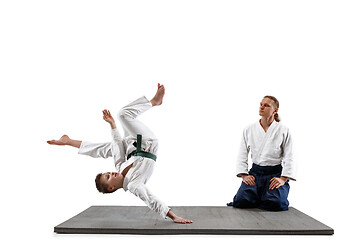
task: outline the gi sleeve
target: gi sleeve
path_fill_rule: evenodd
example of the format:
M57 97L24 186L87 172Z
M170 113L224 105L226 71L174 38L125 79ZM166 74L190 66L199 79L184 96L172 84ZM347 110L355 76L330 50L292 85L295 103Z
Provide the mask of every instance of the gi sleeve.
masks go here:
M117 128L113 129L111 129L111 133L113 140L111 146L112 154L114 159L114 163L117 170L120 171L120 167L123 162L125 162L126 159L125 158L126 152L124 144L121 136Z
M121 135L120 134L117 128L113 129L111 129L111 133L113 140L113 141L118 142L118 141L122 141Z
M247 131L248 130L244 129L241 139L239 152L238 155L236 165L236 173L238 177L240 177L239 174L242 173L248 173L248 156L250 148L248 145L247 136Z
M282 172L282 176L288 177L293 180L296 180L296 167L293 150L293 141L290 133L288 129L284 135L284 140L282 144L283 155L282 164L283 168Z
M166 216L170 208L154 195L150 192L144 183L139 183L133 182L135 183L130 183L128 186L128 190L136 196L143 200L148 207L159 214L164 218L168 218Z

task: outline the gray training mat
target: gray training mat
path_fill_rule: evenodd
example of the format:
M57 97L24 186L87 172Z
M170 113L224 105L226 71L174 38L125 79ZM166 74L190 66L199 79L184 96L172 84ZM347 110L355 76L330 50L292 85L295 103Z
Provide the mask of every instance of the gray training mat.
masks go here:
M230 234L235 235L332 235L335 231L331 228L292 207L287 211L279 212L271 212L258 209L239 209L231 207L207 206L182 206L172 207L173 212L177 215L194 221L192 224L174 224L171 219L163 219L156 213L144 206L91 206L91 207L54 228L55 233L84 234L146 234L151 235L155 234L159 235L164 234L204 234L209 235L213 234L220 235Z

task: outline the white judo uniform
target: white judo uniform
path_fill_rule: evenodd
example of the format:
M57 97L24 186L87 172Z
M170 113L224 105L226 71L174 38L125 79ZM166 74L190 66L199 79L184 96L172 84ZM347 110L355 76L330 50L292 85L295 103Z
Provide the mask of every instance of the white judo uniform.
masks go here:
M124 180L123 187L124 191L128 190L136 196L143 200L148 207L158 213L165 219L170 208L154 195L149 190L145 185L151 176L156 162L152 159L140 156L133 156L127 159L127 156L137 148L133 145L136 140L137 133L142 135L141 150L147 152L157 155L158 145L158 140L151 130L136 118L138 116L152 107L152 105L145 96L138 99L121 109L118 114L118 118L123 126L125 136L122 138L118 130L113 128L111 131L113 141L104 143L94 143L83 141L79 149L79 154L82 154L97 158L101 157L104 158L113 157L116 170L120 173L127 167L132 164L133 164L127 173Z
M286 176L293 180L296 180L296 168L294 159L292 138L288 128L280 123L275 121L273 121L266 133L258 121L257 122L245 128L241 140L240 148L237 160L236 169L236 174L244 173L248 173L248 159L249 151L251 151L251 158L253 163L260 166L273 166L281 164L283 168L282 171L281 176Z

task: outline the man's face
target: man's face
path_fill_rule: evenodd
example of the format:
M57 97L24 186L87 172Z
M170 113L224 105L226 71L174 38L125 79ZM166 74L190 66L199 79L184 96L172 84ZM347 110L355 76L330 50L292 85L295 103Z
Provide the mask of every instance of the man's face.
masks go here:
M100 179L100 182L103 184L107 184L108 188L108 190L114 190L110 188L114 188L117 185L120 180L120 174L116 172L106 172L108 173L103 173Z
M268 98L264 98L261 102L260 104L259 111L259 115L263 117L267 118L274 114L274 113L277 109L275 108L273 103L274 103L272 99Z

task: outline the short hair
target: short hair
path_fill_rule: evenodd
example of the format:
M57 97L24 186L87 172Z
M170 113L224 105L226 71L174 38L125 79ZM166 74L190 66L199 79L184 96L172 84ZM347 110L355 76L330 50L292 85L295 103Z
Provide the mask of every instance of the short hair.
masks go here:
M99 175L98 173L95 179L95 182L97 190L101 193L111 193L115 191L116 191L116 189L112 191L109 191L108 188L108 184L104 183L101 182L101 177L103 173L99 173Z

